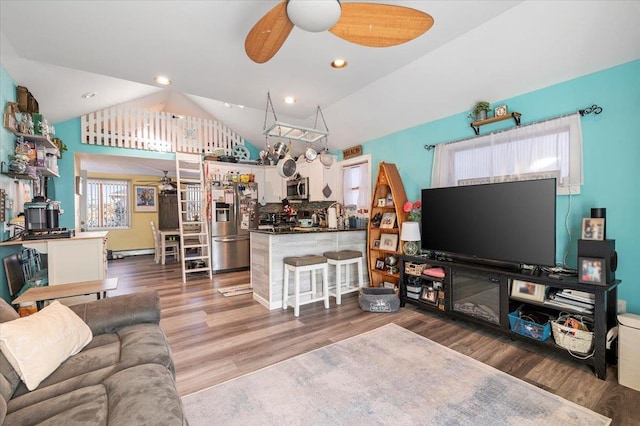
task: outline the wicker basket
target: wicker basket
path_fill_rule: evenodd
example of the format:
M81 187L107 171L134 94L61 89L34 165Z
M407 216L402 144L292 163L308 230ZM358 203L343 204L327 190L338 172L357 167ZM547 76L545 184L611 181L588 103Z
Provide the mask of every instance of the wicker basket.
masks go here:
M571 352L586 355L590 354L593 346L593 332L581 330L570 327L563 326L564 320L551 321L554 340L557 345Z
M427 268L428 264L421 264L410 262L406 262L405 265L405 273L409 275L418 276L420 276L425 268Z

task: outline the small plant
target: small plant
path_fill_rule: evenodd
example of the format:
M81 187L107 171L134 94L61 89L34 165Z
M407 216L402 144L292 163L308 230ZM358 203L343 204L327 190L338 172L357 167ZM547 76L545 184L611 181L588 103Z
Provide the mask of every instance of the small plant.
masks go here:
M483 111L487 112L491 111L491 108L489 103L484 101L479 101L474 107L472 111L473 117L477 118L480 112Z

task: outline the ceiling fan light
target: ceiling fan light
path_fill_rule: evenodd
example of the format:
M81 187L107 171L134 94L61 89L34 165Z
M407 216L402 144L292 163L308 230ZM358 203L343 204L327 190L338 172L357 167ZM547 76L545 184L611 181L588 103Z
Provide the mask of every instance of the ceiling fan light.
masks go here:
M341 12L341 7L339 1L335 0L289 0L287 7L287 15L290 21L296 26L306 31L313 32L321 32L333 27L338 22Z

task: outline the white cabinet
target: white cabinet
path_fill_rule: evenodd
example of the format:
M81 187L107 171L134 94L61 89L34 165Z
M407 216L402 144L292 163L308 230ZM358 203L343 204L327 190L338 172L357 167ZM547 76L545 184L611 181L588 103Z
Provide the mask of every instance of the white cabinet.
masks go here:
M303 162L298 162L298 171L302 177L309 177L309 201L336 201L341 199L340 194L341 190L339 182L339 169L335 161L330 168L325 167L318 158L311 163ZM325 187L328 187L330 193L327 197L324 192Z
M22 246L32 248L48 256L48 280L50 286L89 281L100 280L107 278L107 255L106 250L107 232L81 232L70 238L23 241ZM79 296L62 299L61 303L69 305L95 300L95 295L89 296Z
M269 203L280 202L286 197L286 182L279 174L276 166L264 166L264 173L265 177L264 188L264 194L265 201ZM262 199L262 194L259 198Z

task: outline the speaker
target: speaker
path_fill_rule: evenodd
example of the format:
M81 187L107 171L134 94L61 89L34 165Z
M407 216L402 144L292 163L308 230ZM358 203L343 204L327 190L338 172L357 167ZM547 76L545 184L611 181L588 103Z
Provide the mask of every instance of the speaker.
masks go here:
M615 250L615 240L590 240L578 239L578 281L582 283L596 284L605 285L615 280L615 272L617 268L617 253Z

